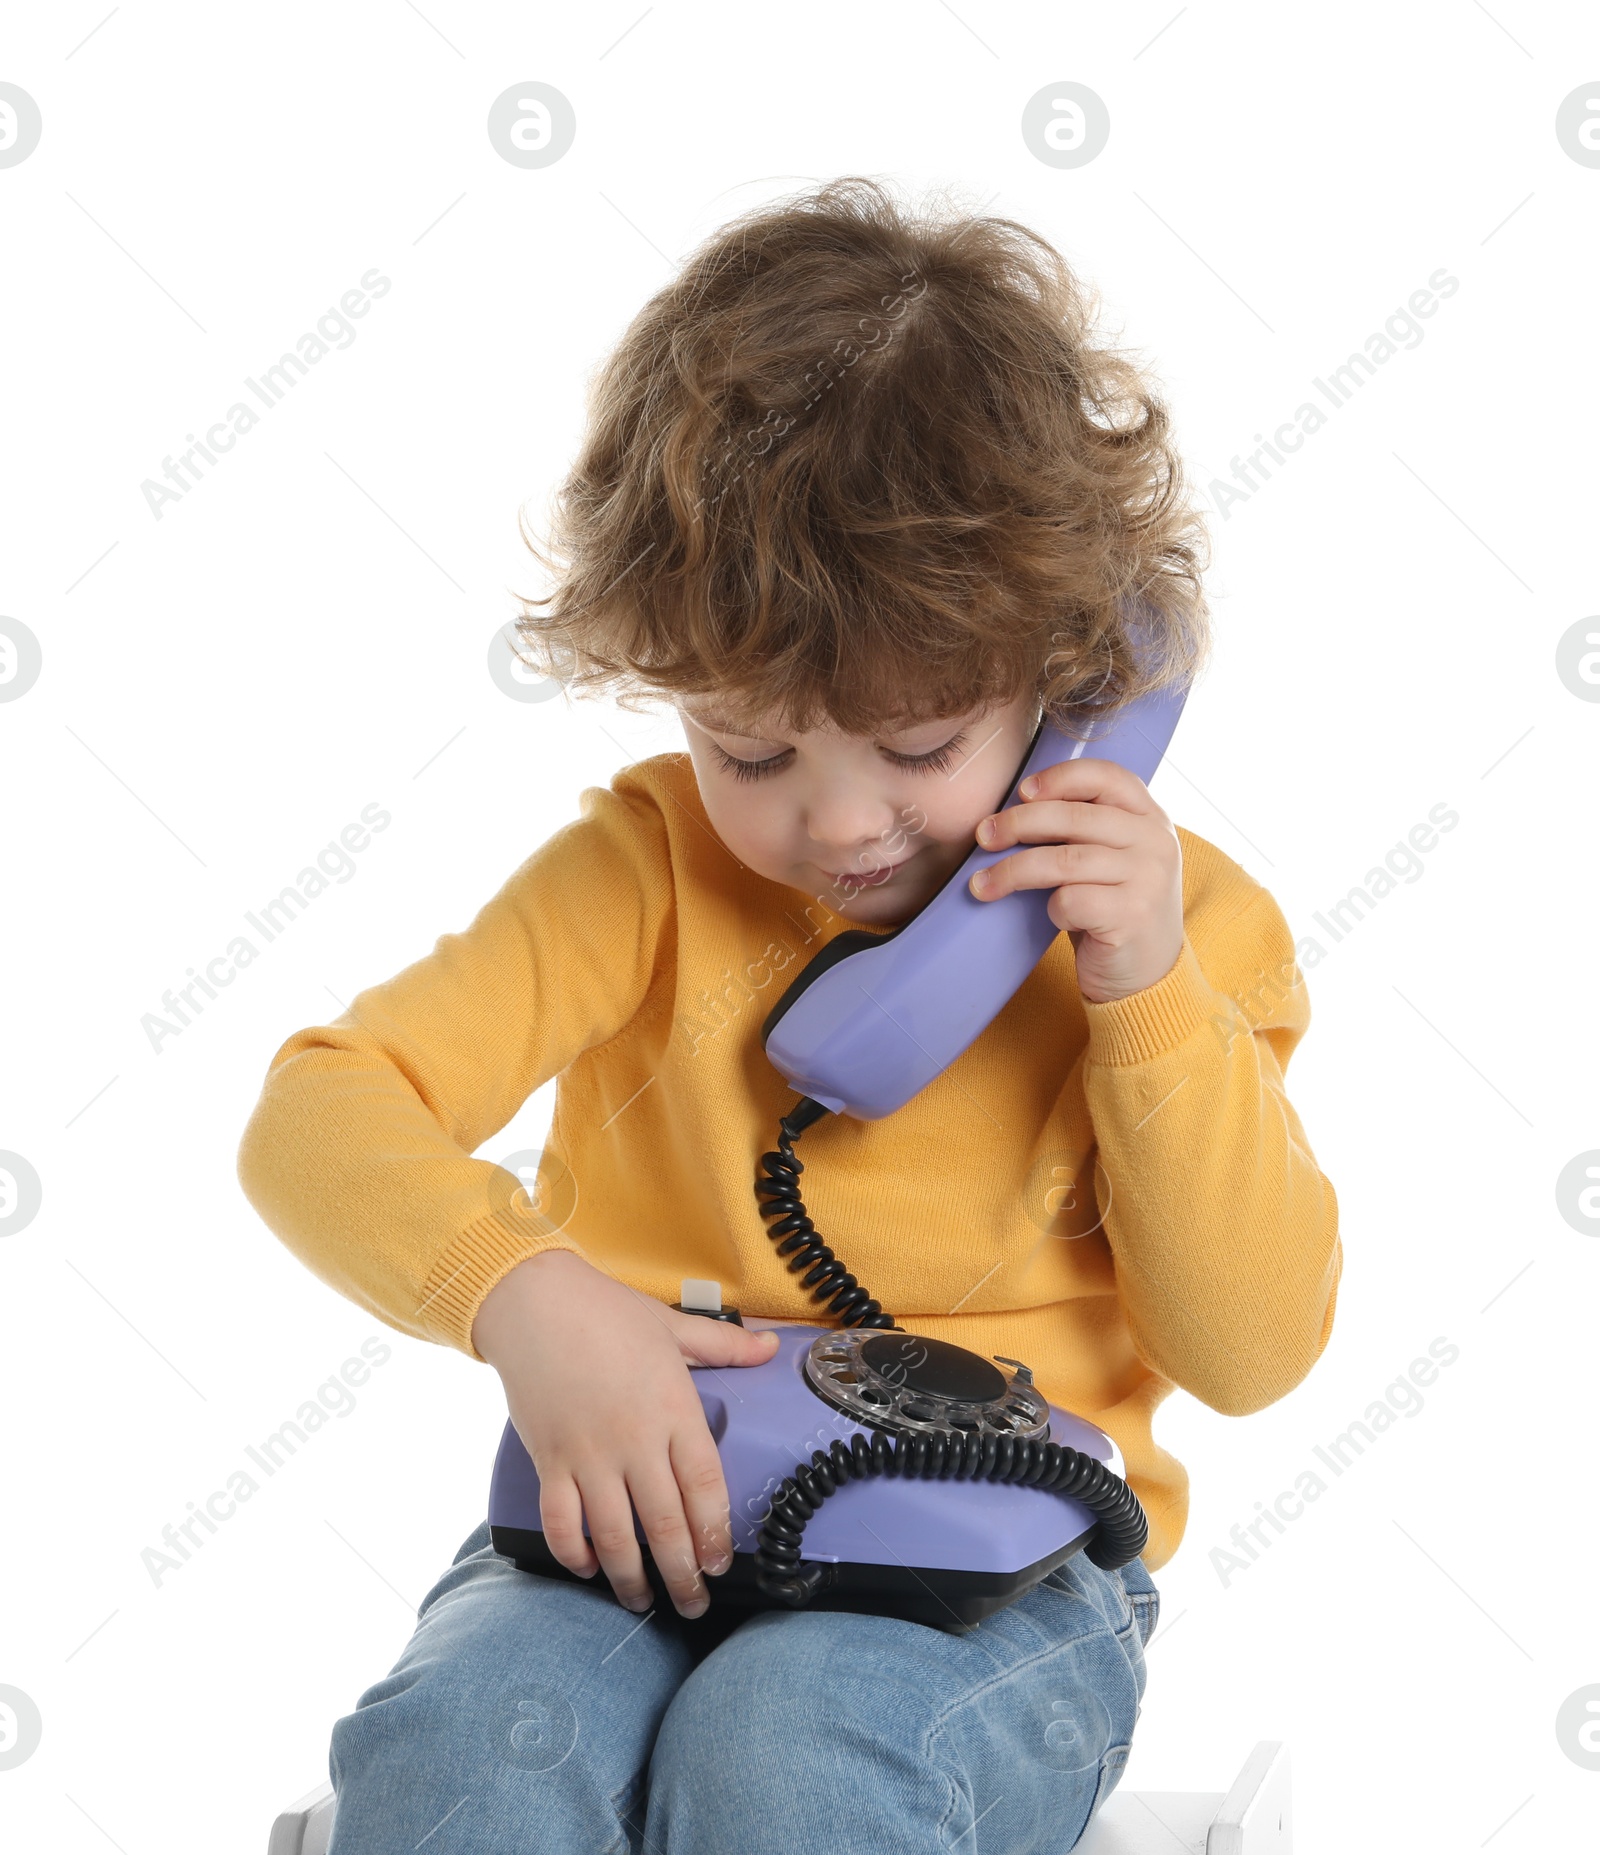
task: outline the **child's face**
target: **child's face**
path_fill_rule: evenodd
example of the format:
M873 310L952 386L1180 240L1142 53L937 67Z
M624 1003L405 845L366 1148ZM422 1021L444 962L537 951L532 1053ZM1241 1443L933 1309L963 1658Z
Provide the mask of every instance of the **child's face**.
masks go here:
M714 695L683 698L678 705L705 810L723 843L747 868L822 901L834 913L868 925L894 926L905 922L939 891L976 845L975 828L1005 798L1037 726L1039 705L1030 691L1007 703L868 737L844 734L830 726L786 734L733 733L723 724ZM766 725L764 719L742 722L747 729ZM753 776L736 763L762 766Z

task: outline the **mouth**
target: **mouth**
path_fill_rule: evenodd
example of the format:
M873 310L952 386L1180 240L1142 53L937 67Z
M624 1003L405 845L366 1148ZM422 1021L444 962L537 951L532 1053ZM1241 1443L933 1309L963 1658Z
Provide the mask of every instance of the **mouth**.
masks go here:
M887 882L899 868L912 859L907 858L898 863L880 865L868 870L855 870L843 872L823 871L834 884L857 888L867 888L881 886Z

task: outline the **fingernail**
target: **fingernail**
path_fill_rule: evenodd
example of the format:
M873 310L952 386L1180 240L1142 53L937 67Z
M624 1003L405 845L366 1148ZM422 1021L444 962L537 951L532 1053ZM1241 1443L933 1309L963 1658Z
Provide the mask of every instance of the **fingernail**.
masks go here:
M974 891L981 893L989 884L989 874L987 870L976 871L971 880L971 885Z
M1022 781L1018 789L1019 795L1024 798L1031 798L1037 790L1037 778L1030 776Z
M992 840L995 828L995 821L991 818L985 818L977 828L977 835L980 842L987 844Z
M685 1617L690 1619L698 1617L704 1613L709 1606L705 1600L687 1604L680 1613Z
M728 1569L730 1561L727 1555L719 1554L707 1561L703 1569L709 1575L720 1575Z

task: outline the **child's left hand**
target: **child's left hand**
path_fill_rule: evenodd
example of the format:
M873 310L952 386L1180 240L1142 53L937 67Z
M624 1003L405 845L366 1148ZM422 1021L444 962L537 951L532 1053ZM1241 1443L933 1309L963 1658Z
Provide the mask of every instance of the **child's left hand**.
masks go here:
M1026 888L1051 888L1048 917L1073 940L1081 995L1090 1002L1107 1003L1154 985L1174 968L1183 942L1181 846L1172 823L1136 775L1113 762L1085 757L1047 767L1022 784L1018 803L979 822L975 835L985 850L1019 843L1033 846L1006 857L971 878L971 892L983 902Z

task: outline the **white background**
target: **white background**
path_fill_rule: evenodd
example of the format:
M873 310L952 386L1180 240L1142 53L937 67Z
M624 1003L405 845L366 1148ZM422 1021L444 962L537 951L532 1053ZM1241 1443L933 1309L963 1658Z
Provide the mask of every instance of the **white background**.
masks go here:
M1600 71L1600 30L1575 5L983 6L548 8L371 4L51 8L12 15L0 68L43 112L39 148L0 175L5 381L0 607L42 642L38 685L0 710L6 885L0 1143L38 1169L44 1208L0 1248L5 1385L0 1676L40 1708L40 1749L0 1778L0 1819L18 1850L260 1850L273 1813L324 1777L329 1726L398 1656L420 1599L482 1513L504 1403L489 1370L381 1327L314 1279L256 1218L234 1179L236 1145L275 1049L464 925L526 854L629 759L682 745L667 720L505 697L486 673L490 638L543 583L516 530L519 504L535 529L579 439L585 376L692 247L736 211L838 173L876 174L913 199L932 185L1042 231L1104 295L1107 328L1155 366L1197 484L1221 479L1442 266L1461 287L1271 481L1212 520L1216 653L1153 789L1170 812L1269 885L1299 937L1441 802L1461 822L1308 976L1314 1022L1289 1071L1290 1092L1339 1199L1347 1262L1332 1343L1306 1383L1269 1411L1228 1419L1175 1392L1156 1428L1194 1477L1188 1537L1159 1579L1164 1611L1125 1789L1223 1789L1257 1738L1292 1746L1298 1846L1573 1851L1593 1835L1600 1781L1557 1744L1557 1709L1600 1676L1594 1597L1594 1315L1600 1244L1559 1215L1556 1176L1600 1140L1594 1082L1592 775L1600 710L1557 678L1557 640L1600 606L1593 563L1597 170L1563 152L1555 110ZM393 282L357 330L158 522L139 489L373 266ZM155 1055L140 1022L372 801L394 822L202 1017ZM336 1420L158 1588L139 1558L375 1332L394 1352ZM1461 1352L1407 1417L1226 1583L1209 1558L1441 1335ZM1022 141L1021 111L1041 87L1070 78L1106 100L1110 144L1081 170L1046 167ZM542 171L501 160L484 128L494 98L535 78L571 99L577 141ZM539 1144L552 1102L543 1088L486 1154Z

